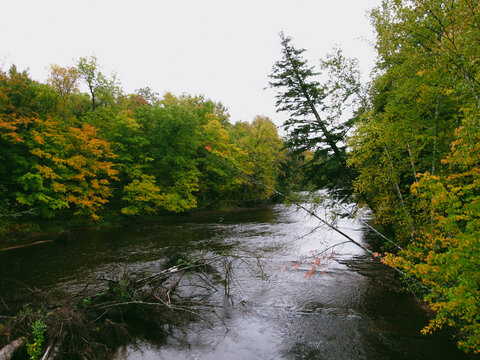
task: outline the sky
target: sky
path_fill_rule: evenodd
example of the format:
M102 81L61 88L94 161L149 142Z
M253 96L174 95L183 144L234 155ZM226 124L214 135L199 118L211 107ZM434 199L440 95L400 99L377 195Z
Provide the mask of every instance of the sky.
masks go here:
M367 77L375 61L374 36L368 15L369 10L380 4L381 0L244 0L240 1L220 0L41 0L0 0L2 19L0 23L0 69L6 70L13 63L20 70L27 69L33 79L44 82L47 78L49 64L65 66L74 65L79 57L95 55L105 74L116 72L124 90L129 93L146 86L161 94L169 91L175 94L203 95L226 106L229 110L231 121L252 121L255 115L268 116L279 126L287 115L275 113L275 92L268 88L268 76L274 63L281 59L279 31L293 38L294 47L308 49L304 56L315 66L335 46L340 46L348 57L358 57L363 74Z

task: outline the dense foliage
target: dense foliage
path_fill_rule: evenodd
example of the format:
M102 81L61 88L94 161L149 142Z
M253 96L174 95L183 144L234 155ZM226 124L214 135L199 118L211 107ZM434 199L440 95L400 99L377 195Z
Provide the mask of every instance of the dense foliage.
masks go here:
M359 172L354 184L360 199L373 210L377 223L392 231L395 241L405 250L388 254L384 260L387 264L400 268L426 286L425 299L437 315L423 331L427 333L448 324L457 330L459 347L467 351L480 352L480 279L479 275L480 175L479 117L480 103L480 7L478 2L470 0L446 1L435 0L409 1L387 0L371 13L377 36L378 63L369 98L370 105L357 121L354 134L350 138L349 164Z
M292 39L281 34L282 59L274 64L270 85L277 90L277 110L287 112L290 117L284 125L290 150L302 154L301 167L305 178L315 185L333 189L353 187L359 204L369 207L375 216L376 226L386 231L393 241L386 243L384 262L400 270L410 278L416 279L426 301L437 315L422 332L427 333L447 325L455 328L459 347L480 354L480 144L480 4L473 0L444 1L440 0L385 0L370 14L376 33L377 62L370 84L361 86L356 62L345 58L338 49L320 62L320 71L303 58L305 50L292 46ZM298 166L299 161L289 163Z
M229 124L227 110L220 104L199 96L175 96L167 92L162 98L146 87L133 94L124 94L115 76L108 77L101 72L95 57L80 59L75 67L50 66L50 78L45 84L32 80L26 72L20 72L13 66L7 71L0 71L0 234L21 227L28 219L38 223L42 218L87 221L97 220L106 213L118 216L136 216L170 212L179 213L199 207L240 205L268 200L272 193L252 183L247 176L274 187L282 171L281 166L284 161L283 144L275 126L268 118L258 117L251 123ZM87 94L78 91L82 85L88 89Z

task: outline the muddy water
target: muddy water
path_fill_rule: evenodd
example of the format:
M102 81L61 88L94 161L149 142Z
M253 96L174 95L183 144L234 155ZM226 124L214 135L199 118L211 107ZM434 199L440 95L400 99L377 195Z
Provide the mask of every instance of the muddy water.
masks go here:
M312 251L325 249L345 240L333 232L319 226L317 221L294 209L278 205L270 208L227 213L210 213L187 218L170 219L146 226L134 225L120 229L76 232L76 241L68 244L47 244L0 253L0 294L13 293L19 285L17 281L59 294L79 290L99 277L114 275L122 266L134 271L155 271L165 266L166 260L184 253L205 250L214 253L230 253L245 259L236 266L229 299L220 291L213 295L211 301L221 305L217 310L218 317L210 315L209 322L197 321L179 326L167 326L161 331L150 331L130 345L117 351L116 360L191 359L385 359L420 360L467 359L447 336L422 336L419 332L429 319L413 296L397 291L395 274L367 256L363 251L348 243L336 246L334 256L310 276L304 276L311 267L308 263ZM368 235L361 225L350 220L340 220L339 227L360 242L369 243Z

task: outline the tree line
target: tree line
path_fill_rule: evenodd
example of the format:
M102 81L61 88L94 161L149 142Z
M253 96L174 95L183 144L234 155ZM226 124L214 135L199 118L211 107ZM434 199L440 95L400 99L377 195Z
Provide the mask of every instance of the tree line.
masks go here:
M287 152L274 124L267 117L257 116L251 123L245 122L230 123L227 110L222 104L200 96L164 94L160 96L149 88L142 88L131 94L124 93L115 74L108 76L103 73L95 57L85 57L78 60L74 67L51 66L47 83L42 83L31 79L26 71L20 71L14 66L0 73L0 233L6 235L46 220L94 222L105 216L139 216L163 213L181 213L200 207L242 205L268 201L273 194L270 190L254 184L244 175L275 188L282 175L287 160ZM87 91L80 91L82 85Z
M277 90L277 109L288 113L291 117L284 125L290 147L300 153L309 150L311 159L305 168L312 173L311 180L321 187L349 190L359 204L368 207L374 215L375 225L390 237L393 242L384 244L383 262L403 271L409 277L417 280L424 299L437 314L423 330L425 334L446 326L455 329L459 347L466 351L480 353L480 41L480 4L473 0L444 1L438 0L384 0L381 5L371 11L371 20L376 33L377 62L369 84L361 83L356 59L347 59L339 49L320 61L320 68L310 65L304 56L305 50L294 48L291 38L281 34L282 59L275 64L270 75L270 85Z

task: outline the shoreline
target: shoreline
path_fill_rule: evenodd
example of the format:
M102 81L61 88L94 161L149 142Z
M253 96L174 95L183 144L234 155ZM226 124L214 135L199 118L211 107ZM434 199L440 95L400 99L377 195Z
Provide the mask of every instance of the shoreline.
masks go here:
M171 213L169 214L160 214L153 216L142 216L134 218L122 218L120 217L100 220L99 222L90 224L79 222L78 223L72 222L65 226L60 226L57 220L49 222L41 221L30 221L29 223L37 225L43 222L45 227L42 231L37 231L24 234L20 232L8 234L10 239L0 238L0 252L10 251L21 248L54 242L64 242L75 241L72 237L71 232L82 230L89 230L124 227L134 223L140 225L147 225L153 222L167 222L172 220L181 218L186 219L190 218L195 219L211 216L220 216L224 214L248 211L262 208L267 205L259 206L245 207L238 206L227 208L210 209L204 208L199 208L189 212L178 214Z

